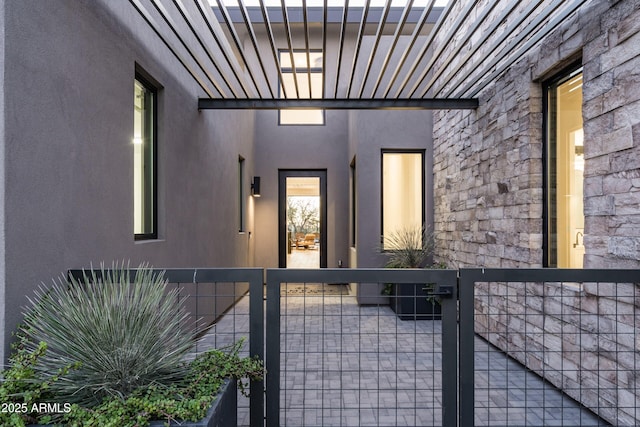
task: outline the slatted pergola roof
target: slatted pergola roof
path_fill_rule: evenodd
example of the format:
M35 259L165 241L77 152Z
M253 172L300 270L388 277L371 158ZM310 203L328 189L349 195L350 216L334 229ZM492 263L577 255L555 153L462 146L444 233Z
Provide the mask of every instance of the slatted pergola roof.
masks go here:
M294 108L358 109L448 109L477 107L480 92L583 5L592 0L301 0L177 0L128 0L132 6L202 89L198 107L202 109L271 109ZM311 52L322 51L322 93L302 93L297 86L305 78L311 88L311 69L300 70L291 66L296 90L287 90L281 86L284 62L295 65L293 53L304 52L309 64Z

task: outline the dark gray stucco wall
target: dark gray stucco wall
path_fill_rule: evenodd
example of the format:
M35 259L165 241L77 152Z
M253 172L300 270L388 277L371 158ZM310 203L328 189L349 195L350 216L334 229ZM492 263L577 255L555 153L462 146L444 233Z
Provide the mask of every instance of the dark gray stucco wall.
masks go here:
M433 119L431 111L358 111L351 113L350 133L352 154L356 156L356 200L357 210L356 217L357 227L356 232L357 252L356 256L358 268L375 268L384 266L385 258L379 252L381 232L381 155L382 149L416 149L425 150L425 221L430 227L433 223L432 166L433 145L432 134ZM379 294L371 295L360 293L359 300L363 303L380 303Z
M4 247L7 267L1 277L4 351L12 331L21 318L21 308L34 288L69 268L83 267L103 261L128 260L134 265L145 260L158 267L251 266L254 251L248 234L238 234L237 168L239 154L247 159L247 178L253 174L253 112L197 112L197 98L204 95L126 2L96 1L29 1L3 2L5 28L4 98L6 105L3 141L6 190L4 200ZM133 160L131 144L133 132L133 85L136 63L161 84L158 110L159 240L135 243L133 231ZM253 215L250 211L248 227L251 231Z
M278 267L278 169L327 169L327 267L336 267L341 259L346 267L348 258L348 213L349 181L348 134L347 130L348 116L344 111L326 111L325 126L278 126L278 111L264 111L256 113L256 133L255 140L256 166L256 175L261 176L262 192L260 199L255 200L256 265L264 267Z
M6 254L5 247L5 185L4 181L5 173L5 104L4 73L5 67L5 14L6 2L0 3L0 302L5 301L5 287L1 285L2 281L5 276L5 258ZM5 342L5 328L6 318L4 309L0 306L0 342Z
M431 114L423 112L369 112L327 111L325 126L278 126L278 112L256 112L256 174L262 177L262 196L256 201L256 266L274 267L278 266L278 241L277 237L278 213L278 169L327 169L328 231L328 267L337 267L339 259L346 266L356 267L379 266L379 262L369 261L375 254L379 231L370 239L364 238L358 245L362 258L354 256L349 237L349 177L351 161L356 154L358 167L358 199L363 201L358 219L361 227L379 229L379 184L380 148L425 148L431 140ZM353 82L352 96L358 93L369 56L375 42L375 36L364 37L352 82L343 68L339 82L340 94ZM328 35L326 58L326 86L331 97L334 88L337 68L339 30L335 27ZM351 58L356 44L357 25L347 30L344 58ZM372 69L377 70L383 57L381 53L391 46L391 35L382 38ZM264 51L270 50L267 34L257 31ZM369 77L363 97L368 97L376 77L374 72ZM288 45L282 33L276 36L276 45L283 49ZM270 82L278 82L278 75L273 72L269 77ZM398 46L406 45L407 39L402 37ZM397 52L390 62L400 60ZM356 124L350 123L352 113ZM300 25L292 31L303 30Z
M258 112L256 116L256 174L262 177L262 194L260 199L255 200L256 225L256 266L276 267L278 263L278 241L277 237L278 213L278 169L327 169L328 229L328 267L336 267L339 260L352 267L381 267L385 260L377 251L380 235L381 149L426 149L425 161L426 181L425 209L427 224L433 223L432 168L432 112L421 111L326 111L326 126L278 126L277 112ZM356 160L357 186L357 256L350 252L349 231L349 182L350 164L355 155Z

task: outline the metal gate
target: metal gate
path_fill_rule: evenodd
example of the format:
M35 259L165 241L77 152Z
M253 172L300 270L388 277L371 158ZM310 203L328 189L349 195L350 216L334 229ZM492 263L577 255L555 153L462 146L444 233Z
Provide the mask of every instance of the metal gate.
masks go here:
M266 426L321 426L394 425L417 426L456 425L457 421L457 272L444 270L401 270L363 269L267 270L266 338ZM428 299L438 299L441 306L441 319L418 320L402 320L391 308L387 299L406 299L411 306ZM390 284L409 291L393 296L381 296L379 291ZM381 303L361 304L354 293L357 286L361 303L365 292L369 294L369 302L377 300ZM431 297L423 293L423 288L430 288Z
M577 426L639 425L640 420L640 382L636 381L640 350L640 270L572 269L490 269L477 268L459 270L459 343L460 353L459 390L459 426L537 426L544 425Z
M209 331L197 344L196 351L216 348L249 336L246 353L266 361L267 378L252 383L250 401L239 401L239 425L264 426L358 426L457 426L554 425L577 426L637 425L640 420L640 381L636 381L640 354L640 270L484 269L439 270L362 269L266 270L266 302L263 269L164 269L168 282L179 289L195 319ZM397 304L404 300L417 311L419 301L439 299L441 316L401 313ZM380 295L392 283L396 288L395 296ZM80 278L83 272L72 269L69 274Z

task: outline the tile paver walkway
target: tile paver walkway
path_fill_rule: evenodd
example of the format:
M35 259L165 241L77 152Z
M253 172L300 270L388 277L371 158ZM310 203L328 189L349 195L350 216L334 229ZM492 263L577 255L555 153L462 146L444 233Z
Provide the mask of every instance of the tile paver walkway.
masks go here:
M354 298L349 296L288 296L281 299L281 426L441 426L442 413L441 408L441 321L400 321L388 307L358 306ZM549 426L553 425L580 426L608 425L526 369L477 337L475 347L476 381L475 424L479 426ZM246 297L224 316L199 345L201 349L226 345L243 336L248 337L248 298ZM248 400L242 397L239 401L239 425L248 425Z

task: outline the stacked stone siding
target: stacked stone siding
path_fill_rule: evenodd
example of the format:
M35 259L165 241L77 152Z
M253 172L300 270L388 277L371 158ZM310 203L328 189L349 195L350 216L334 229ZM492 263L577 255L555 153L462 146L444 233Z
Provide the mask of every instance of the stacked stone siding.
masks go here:
M585 221L585 268L640 268L640 0L592 1L585 4L515 64L479 92L480 107L474 111L449 111L434 113L434 225L439 259L452 267L543 267L543 140L542 83L575 62L583 62L583 113L585 148L584 191ZM476 295L476 331L615 425L640 425L637 367L640 360L640 338L636 330L640 322L640 293L636 284L548 284L495 283L478 285ZM525 8L531 1L520 1L518 7ZM461 10L470 2L462 1L457 7ZM456 46L453 42L442 55ZM490 19L483 26L490 27Z
M622 1L601 17L601 34L594 34L593 40L585 40L583 54L585 84L583 90L584 97L583 114L586 144L585 149L585 208L586 222L585 245L586 249L585 266L592 267L640 268L640 19L640 1Z
M614 425L638 425L638 409L640 401L637 392L637 366L640 361L636 346L637 303L639 297L635 284L589 283L584 284L548 283L481 283L476 286L476 332L566 393Z
M438 126L433 133L437 143L434 147L435 223L434 228L438 238L439 253L447 264L458 267L471 266L514 267L541 265L542 255L542 134L541 91L527 77L528 73L520 67L511 70L503 79L509 81L510 91L487 90L481 98L481 107L476 111L438 113Z

